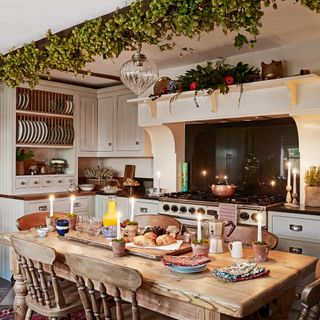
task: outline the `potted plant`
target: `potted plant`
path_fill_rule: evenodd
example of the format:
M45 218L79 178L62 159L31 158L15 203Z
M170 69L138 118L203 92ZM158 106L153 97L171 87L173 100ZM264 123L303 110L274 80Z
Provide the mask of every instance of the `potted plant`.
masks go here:
M304 179L306 184L305 189L305 204L306 206L315 207L320 207L320 166L312 166L306 171Z
M192 243L192 247L193 255L203 255L208 256L209 252L209 243L208 239L203 239L199 240L194 240Z
M121 239L112 239L112 249L115 257L120 257L124 256L125 250L125 244L126 244L123 238L119 238Z
M134 221L128 221L126 227L127 232L129 237L135 237L137 234L138 226L138 222Z
M16 151L16 175L23 175L25 174L25 170L24 168L25 164L25 160L29 160L33 158L34 154L32 150L30 150L27 152L20 148L17 148Z
M260 242L253 242L252 245L254 256L255 261L258 262L263 262L267 261L269 249L269 245L263 241L258 241Z
M75 230L76 220L77 222L77 214L73 213L69 213L67 214L67 218L69 221L69 226L70 230Z

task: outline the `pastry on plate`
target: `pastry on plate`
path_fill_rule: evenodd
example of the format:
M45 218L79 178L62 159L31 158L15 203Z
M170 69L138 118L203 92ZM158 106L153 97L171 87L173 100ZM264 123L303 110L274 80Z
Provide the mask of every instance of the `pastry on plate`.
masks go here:
M146 237L144 235L142 236L137 236L133 238L133 244L137 246L153 246L151 247L156 246L156 243L154 239Z
M155 241L157 239L157 235L155 233L151 232L148 232L143 235L143 236L149 239L151 239Z
M167 234L159 236L156 240L156 244L159 246L163 246L172 244L177 242L175 238L170 235L165 235Z

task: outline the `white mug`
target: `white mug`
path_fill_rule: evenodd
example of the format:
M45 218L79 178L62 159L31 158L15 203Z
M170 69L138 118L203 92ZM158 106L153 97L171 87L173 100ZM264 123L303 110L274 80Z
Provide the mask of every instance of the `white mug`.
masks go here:
M232 257L235 258L239 259L243 257L243 249L242 242L240 241L235 241L228 243L228 247Z

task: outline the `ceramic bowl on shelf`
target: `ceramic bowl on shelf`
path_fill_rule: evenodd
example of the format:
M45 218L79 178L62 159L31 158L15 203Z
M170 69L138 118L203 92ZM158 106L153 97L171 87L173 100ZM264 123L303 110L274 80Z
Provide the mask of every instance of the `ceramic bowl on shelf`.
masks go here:
M92 191L95 187L95 185L93 184L79 184L79 186L80 190L85 191Z

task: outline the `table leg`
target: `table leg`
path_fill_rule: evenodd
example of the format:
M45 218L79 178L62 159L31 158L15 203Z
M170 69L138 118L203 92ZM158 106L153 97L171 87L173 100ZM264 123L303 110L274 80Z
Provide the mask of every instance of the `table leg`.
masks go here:
M289 320L289 313L291 310L293 303L295 299L295 287L293 287L283 293L282 295L277 298L275 302L271 304L272 311L272 315L271 319L276 320Z
M21 274L16 274L14 275L15 281L14 288L15 296L14 303L14 307L15 319L18 320L24 320L27 310L26 301L25 303L25 298L27 294L27 289L24 282L23 278Z

